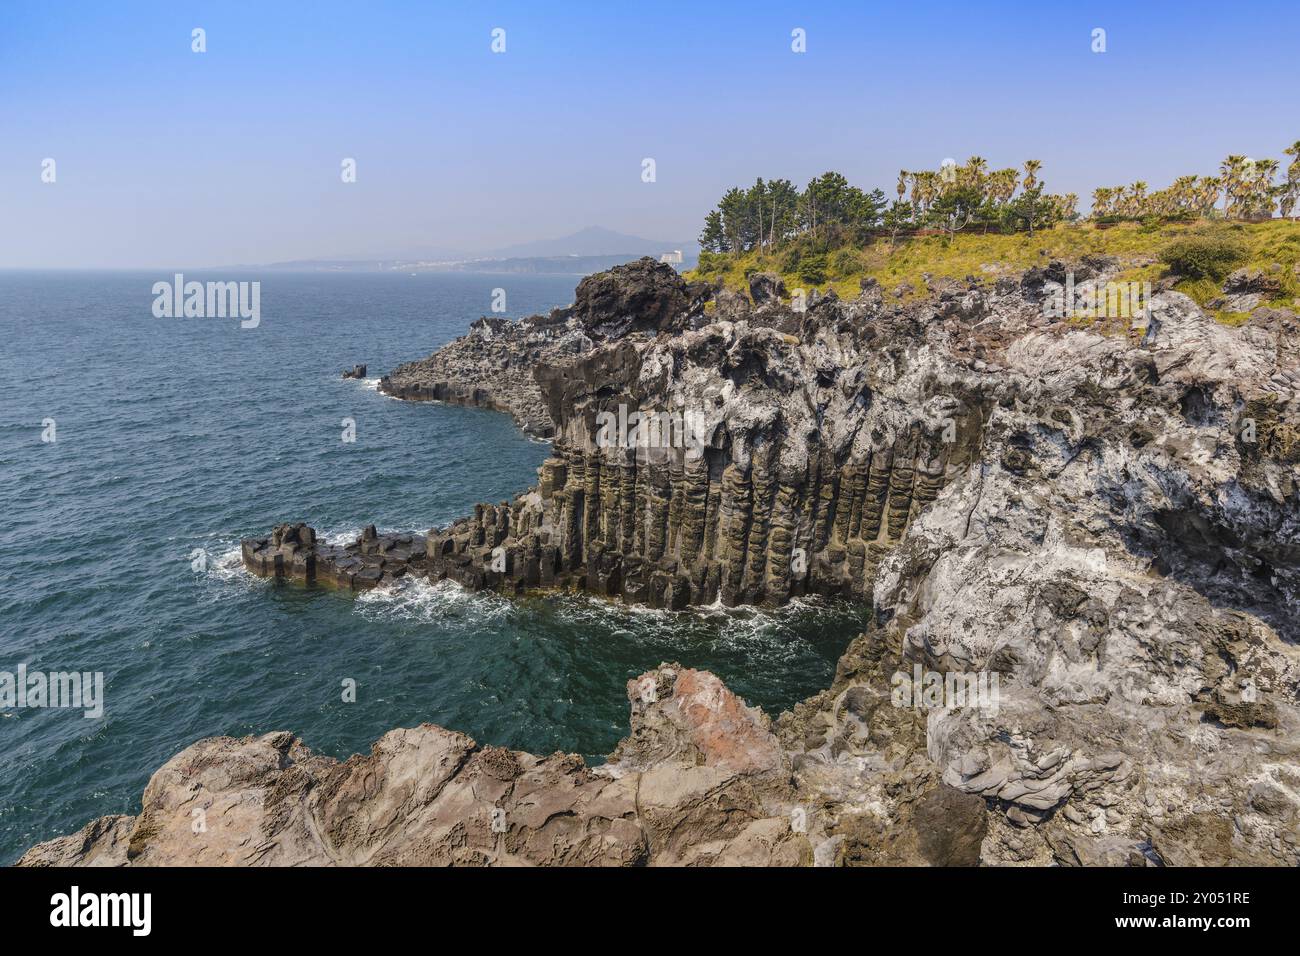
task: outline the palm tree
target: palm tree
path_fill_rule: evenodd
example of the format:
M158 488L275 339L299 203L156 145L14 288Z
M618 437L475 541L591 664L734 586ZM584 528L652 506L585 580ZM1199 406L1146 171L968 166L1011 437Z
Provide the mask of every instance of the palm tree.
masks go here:
M931 171L921 171L911 173L912 181L912 190L911 195L912 201L917 207L919 215L924 215L929 209L934 200L941 192L941 177L939 173Z
M1147 198L1146 191L1149 185L1144 181L1137 181L1132 185L1133 213L1134 217L1139 217L1143 215L1147 212Z
M1147 184L1141 180L1125 187L1117 187L1115 214L1129 218L1137 218L1144 214L1149 209L1149 200L1146 194Z
M1273 184L1273 180L1280 166L1279 161L1274 159L1264 159L1256 162L1255 169L1256 176L1254 184L1252 210L1258 215L1266 215L1271 219L1276 198L1283 191Z
M1196 205L1195 198L1195 191L1197 179L1195 175L1177 177L1169 189L1170 203L1173 213L1182 213L1194 211Z
M1171 215L1174 207L1174 200L1172 188L1158 190L1147 197L1144 210L1144 215L1151 215L1159 217L1165 217Z
M935 171L927 171L923 177L924 191L923 189L924 205L927 211L941 194L943 190L943 182L942 175Z
M959 169L958 181L962 185L974 186L983 193L987 176L987 161L980 156L972 156L967 161L965 165Z
M1281 188L1280 209L1281 215L1285 218L1289 218L1300 197L1300 139L1284 150L1284 154L1294 158L1287 168L1287 179Z
M1220 193L1223 187L1223 181L1221 177L1202 177L1198 180L1197 195L1197 208L1200 216L1208 218L1212 215Z
M1013 167L999 170L991 174L993 198L996 203L1003 204L1009 201L1015 194L1019 181L1019 171Z
M1037 174L1041 167L1041 161L1031 159L1024 162L1025 176L1023 183L1023 188L1027 191L1032 190L1037 184Z
M1116 191L1112 188L1106 187L1097 187L1092 193L1092 214L1094 219L1112 214L1112 204L1114 200Z
M1246 157L1238 154L1232 154L1225 158L1221 166L1221 177L1224 196L1224 219L1230 219L1241 196L1243 180L1248 162Z
M1288 180L1300 180L1300 139L1284 150L1284 154L1293 157L1293 160L1289 165L1287 170Z

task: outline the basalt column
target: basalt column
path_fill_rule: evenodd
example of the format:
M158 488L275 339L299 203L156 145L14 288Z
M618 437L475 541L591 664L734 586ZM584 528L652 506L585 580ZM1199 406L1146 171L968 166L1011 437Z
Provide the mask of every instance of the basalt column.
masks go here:
M889 540L896 541L900 538L907 524L911 508L915 470L916 447L918 442L918 434L915 427L895 445L887 502L887 529Z
M786 474L779 481L770 514L766 563L766 572L763 583L764 597L771 603L782 604L793 594L803 593L808 566L807 551L809 541L801 541L796 545L799 528L798 512L800 495L796 477Z
M822 449L817 457L810 461L810 480L816 492L806 497L806 517L812 522L813 534L812 553L822 552L830 543L834 516L837 485L837 474L833 453L828 449Z
M751 471L752 499L750 529L745 551L746 567L742 600L748 603L761 601L764 595L771 511L777 483L765 466L757 466Z
M718 560L721 567L721 594L723 603L729 607L741 603L745 560L752 511L751 482L747 472L732 463L723 473L718 520Z

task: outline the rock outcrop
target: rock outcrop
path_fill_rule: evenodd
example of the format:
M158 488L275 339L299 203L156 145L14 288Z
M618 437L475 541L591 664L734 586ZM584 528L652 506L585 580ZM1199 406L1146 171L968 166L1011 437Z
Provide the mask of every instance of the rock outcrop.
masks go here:
M534 489L422 536L325 548L299 525L245 544L245 564L258 573L343 584L339 563L352 561L349 588L420 574L508 592L565 586L656 606L784 602L796 594L832 594L872 603L876 623L845 652L831 687L768 725L710 676L668 666L634 700L633 731L604 768L540 771L537 801L590 800L563 815L575 834L520 855L534 862L709 862L1137 865L1300 862L1300 324L1288 309L1259 309L1242 328L1225 328L1179 292L1160 291L1137 314L1082 323L1052 310L1071 274L1077 288L1109 282L1119 263L1102 258L980 280L928 280L929 297L890 305L873 282L853 302L811 292L798 312L769 278L755 278L754 297L693 286L648 261L584 281L574 307L517 324L481 319L467 337L390 377L389 391L445 386L544 427L555 445ZM27 860L110 861L142 824L106 821ZM398 829L384 852L443 859L441 838ZM215 743L223 768L242 747L261 746L281 776L299 766L284 745ZM347 812L394 820L389 798L365 791ZM623 806L622 780L636 779L633 815L590 807ZM514 859L476 843L456 862ZM313 779L346 780L345 771L311 763ZM166 777L157 798L189 792ZM429 805L402 797L402 814Z
M344 545L330 545L319 541L314 528L301 524L277 526L268 538L244 539L241 548L242 561L245 567L261 576L311 585L320 584L356 591L368 590L400 579L410 571L421 571L426 565L425 539L417 535L379 535L373 525L368 526L357 541Z
M365 379L368 367L364 364L357 364L351 370L345 370L342 374L343 379Z
M568 355L588 350L592 344L582 336L567 334L564 326L536 318L521 322L485 317L472 324L468 334L424 359L400 366L379 381L379 391L394 397L414 401L437 401L509 412L528 434L548 438L554 430L531 372L537 363L563 362Z
M633 730L609 764L589 769L578 756L559 753L544 757L479 744L462 734L430 725L390 731L367 754L340 761L316 755L289 733L203 740L178 754L154 774L145 791L140 815L101 817L76 834L33 847L19 862L19 866L330 865L533 865L564 866L695 865L795 865L812 861L807 835L789 824L793 793L784 756L763 715L735 698L714 675L665 664L629 684Z

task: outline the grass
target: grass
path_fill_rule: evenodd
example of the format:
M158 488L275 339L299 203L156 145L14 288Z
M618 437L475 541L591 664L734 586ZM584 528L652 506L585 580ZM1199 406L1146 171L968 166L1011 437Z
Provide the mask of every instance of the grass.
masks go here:
M767 270L781 275L788 289L805 288L833 289L842 298L856 298L862 278L875 278L887 295L903 285L912 287L903 299L925 295L923 275L962 280L969 276L993 278L1047 263L1052 258L1069 259L1089 254L1111 255L1120 258L1122 270L1116 281L1156 281L1167 276L1167 268L1158 260L1163 246L1180 237L1210 233L1228 236L1247 250L1246 267L1272 270L1275 264L1281 267L1282 292L1266 305L1294 307L1300 295L1300 279L1294 270L1300 259L1300 221L1275 220L1263 223L1213 223L1121 224L1102 230L1089 223L1063 225L1034 233L1000 234L958 233L950 244L944 236L901 237L894 246L886 236L864 246L825 251L825 279L816 283L800 277L799 257L786 247L768 255L751 252L715 257L717 268L689 272L687 279L720 280L728 287L747 291L749 275ZM1220 294L1220 285L1208 279L1185 280L1174 287L1204 306ZM1249 316L1238 313L1218 313L1219 321L1238 326Z

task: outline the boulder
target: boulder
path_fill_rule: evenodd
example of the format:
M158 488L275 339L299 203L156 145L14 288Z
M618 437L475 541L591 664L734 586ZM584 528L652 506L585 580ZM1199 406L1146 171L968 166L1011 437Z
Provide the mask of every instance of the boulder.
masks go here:
M1230 273L1224 281L1222 288L1225 295L1240 295L1250 293L1257 293L1265 297L1276 296L1281 290L1281 281L1280 274L1267 272L1259 268L1240 268Z
M646 256L637 260L584 278L577 287L570 316L578 321L587 333L597 339L614 340L634 331L655 334L661 331L679 331L688 326L686 311L692 300L685 282L673 267Z
M767 272L760 272L752 275L749 280L750 295L755 305L761 307L772 303L779 304L787 295L786 288L781 277L775 273Z

